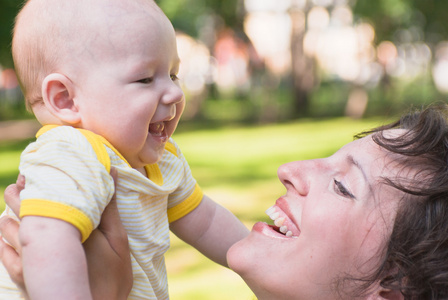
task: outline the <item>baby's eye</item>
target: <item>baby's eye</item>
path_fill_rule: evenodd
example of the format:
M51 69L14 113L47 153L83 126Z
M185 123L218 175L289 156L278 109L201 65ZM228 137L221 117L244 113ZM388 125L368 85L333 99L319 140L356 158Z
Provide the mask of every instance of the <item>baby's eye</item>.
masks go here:
M179 80L178 76L175 74L171 74L173 75L170 75L171 80L174 81Z
M337 192L341 194L343 196L348 197L353 199L357 199L356 198L341 182L335 179L334 178L334 183L337 189Z
M144 78L137 81L139 83L148 84L152 82L153 80L153 78L151 77L146 77L148 78Z

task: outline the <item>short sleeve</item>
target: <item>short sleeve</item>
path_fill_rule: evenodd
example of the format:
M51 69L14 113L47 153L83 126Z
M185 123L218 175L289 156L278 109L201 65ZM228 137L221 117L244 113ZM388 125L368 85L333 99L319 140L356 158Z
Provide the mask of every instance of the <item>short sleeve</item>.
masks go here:
M113 180L106 168L98 159L96 154L91 145L84 136L76 129L66 126L61 126L46 132L39 137L36 142L29 145L21 155L20 172L25 176L26 184L25 188L20 195L22 201L20 213L20 217L32 215L56 218L68 222L80 230L83 242L98 225L103 211L114 193L114 185Z
M203 192L193 176L188 163L176 143L171 139L166 148L171 154L176 156L180 164L180 170L176 171L182 176L180 182L176 190L172 193L170 195L168 199L168 219L170 223L176 221L194 210L200 203L203 197Z

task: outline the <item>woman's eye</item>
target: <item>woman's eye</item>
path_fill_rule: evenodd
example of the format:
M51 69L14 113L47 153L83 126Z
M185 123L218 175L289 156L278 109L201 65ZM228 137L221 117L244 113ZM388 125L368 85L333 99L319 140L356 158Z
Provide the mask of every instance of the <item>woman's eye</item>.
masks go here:
M178 80L179 79L177 75L175 74L171 74L173 75L170 75L171 80L174 81Z
M344 196L347 197L354 199L356 198L341 182L335 179L334 178L334 183L339 193Z
M137 81L139 83L148 84L152 82L153 80L153 78L149 77L148 78L144 78Z

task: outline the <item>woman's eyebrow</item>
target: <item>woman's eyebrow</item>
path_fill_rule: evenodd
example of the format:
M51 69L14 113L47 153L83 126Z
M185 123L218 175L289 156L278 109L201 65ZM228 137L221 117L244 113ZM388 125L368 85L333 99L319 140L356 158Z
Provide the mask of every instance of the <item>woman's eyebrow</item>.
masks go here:
M348 154L346 158L349 164L355 166L362 174L365 182L368 184L369 188L370 191L373 192L373 189L370 181L367 176L367 174L364 169L363 167L352 155Z

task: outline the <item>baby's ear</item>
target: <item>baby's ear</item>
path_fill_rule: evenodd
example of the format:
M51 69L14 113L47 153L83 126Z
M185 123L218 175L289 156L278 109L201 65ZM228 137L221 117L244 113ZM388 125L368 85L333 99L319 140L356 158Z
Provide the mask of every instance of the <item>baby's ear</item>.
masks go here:
M50 112L52 114L60 120L67 124L74 125L81 121L81 116L77 106L74 100L74 86L70 79L64 75L59 73L53 73L46 76L42 84L42 95L45 106Z

